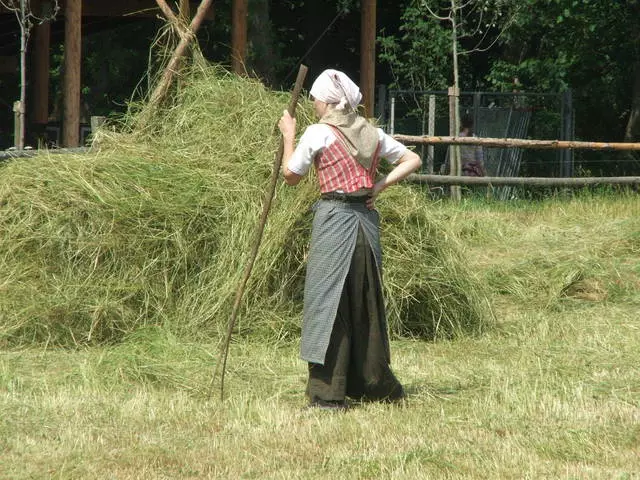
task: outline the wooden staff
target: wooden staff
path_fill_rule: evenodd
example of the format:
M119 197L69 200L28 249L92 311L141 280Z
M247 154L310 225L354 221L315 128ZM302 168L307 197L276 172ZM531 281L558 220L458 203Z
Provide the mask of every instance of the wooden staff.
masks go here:
M224 396L224 383L226 366L230 342L240 304L246 285L251 273L258 252L271 204L277 184L284 152L284 140L281 135L278 152L275 157L270 184L266 193L263 205L263 209L261 217L255 233L254 243L250 255L249 260L246 265L243 277L238 287L232 312L228 325L226 336L221 349L220 359L217 365L210 385L208 397L210 398L213 387L219 368L221 372L220 395L221 401ZM288 108L289 114L294 118L298 100L308 68L301 64Z
M571 141L549 140L531 140L525 139L503 138L469 137L437 136L423 136L393 135L395 139L403 143L416 144L446 144L469 145L476 145L487 147L509 148L510 147L540 149L581 149L604 150L640 150L640 143L622 142L618 143L610 142L591 142Z

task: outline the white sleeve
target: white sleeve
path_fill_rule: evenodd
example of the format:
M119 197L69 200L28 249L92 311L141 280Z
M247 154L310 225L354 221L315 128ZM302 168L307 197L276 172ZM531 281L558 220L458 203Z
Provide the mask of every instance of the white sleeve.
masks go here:
M289 160L287 167L290 171L299 175L305 175L309 170L317 153L323 148L330 145L336 138L330 127L324 124L313 124L308 127L301 137L292 155Z
M406 146L387 134L380 128L378 130L380 145L380 149L379 156L385 159L392 164L396 163L408 150Z

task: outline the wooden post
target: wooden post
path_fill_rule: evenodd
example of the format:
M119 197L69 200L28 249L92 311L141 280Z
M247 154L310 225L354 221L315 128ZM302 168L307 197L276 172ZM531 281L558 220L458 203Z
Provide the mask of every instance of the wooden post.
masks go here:
M81 33L82 11L82 0L66 0L65 5L65 32L64 55L64 77L63 81L64 101L63 130L62 143L64 147L79 147L80 109L81 81Z
M454 137L458 135L457 129L458 121L458 104L457 102L459 91L457 87L448 87L449 105L449 130L450 136ZM460 158L460 151L458 145L454 145L449 149L450 169L450 175L455 176L460 176L461 171ZM461 191L459 186L453 185L451 188L451 196L452 200L459 201L461 198Z
M562 105L561 109L562 115L562 127L561 140L569 141L573 141L573 99L571 90L568 90L562 94ZM560 176L569 177L573 176L573 152L569 149L562 151L562 157L560 172Z
M395 130L395 107L396 99L394 94L392 94L390 105L390 112L389 129L389 133L394 136Z
M360 70L360 88L362 92L365 111L365 116L370 118L373 117L373 112L375 101L375 61L376 57L375 52L376 28L376 0L362 0L361 5L361 47Z
M432 137L435 133L435 108L436 106L435 95L429 95L429 103L428 126L428 135ZM426 169L428 174L432 174L434 171L434 145L428 145L427 150L427 165Z
M239 75L246 74L247 33L247 19L248 13L247 0L233 0L232 11L232 68L233 72Z
M14 119L14 147L19 150L23 149L22 139L23 137L22 124L21 120L22 116L22 103L19 101L15 101L13 105Z

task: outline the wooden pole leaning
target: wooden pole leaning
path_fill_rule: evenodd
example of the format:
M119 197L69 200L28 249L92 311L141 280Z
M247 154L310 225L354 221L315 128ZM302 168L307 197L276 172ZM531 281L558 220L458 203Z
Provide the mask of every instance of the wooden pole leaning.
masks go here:
M220 399L224 399L224 383L229 347L239 308L246 285L251 273L261 242L268 215L279 177L284 151L284 140L281 135L279 147L275 157L272 173L271 180L267 190L263 204L262 214L255 233L254 242L244 272L243 276L237 290L231 316L229 320L226 335L221 348L220 357L213 375L209 390L208 397L210 398L217 374L220 372ZM298 101L308 69L305 65L301 65L297 77L288 108L289 114L294 117Z
M214 0L202 0L197 10L195 15L188 26L183 25L179 17L173 11L166 2L166 0L156 0L156 2L169 21L175 26L180 37L180 40L150 97L149 105L154 106L160 103L164 98L169 88L178 69L178 65L181 59L185 54L189 45L194 38L208 11L213 1Z

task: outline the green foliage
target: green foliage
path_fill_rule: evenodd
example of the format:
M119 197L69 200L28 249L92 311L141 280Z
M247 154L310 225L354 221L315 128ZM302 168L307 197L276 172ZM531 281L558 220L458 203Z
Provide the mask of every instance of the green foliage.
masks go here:
M397 33L388 33L383 30L381 35L378 39L380 50L379 57L381 61L387 63L391 69L393 80L392 87L402 89L430 90L446 88L449 82L451 68L450 47L450 37L446 29L442 28L437 21L430 17L428 11L420 1L411 1L403 10L401 17L402 23Z
M611 140L621 138L628 117L625 113L631 102L634 62L640 61L640 50L638 42L640 31L637 19L640 14L640 3L636 1L622 2L613 2L562 0L527 0L519 10L512 28L505 33L503 54L493 65L488 81L497 88L504 87L508 88L513 77L518 77L525 91L561 91L570 88L574 91L577 136L591 140Z

